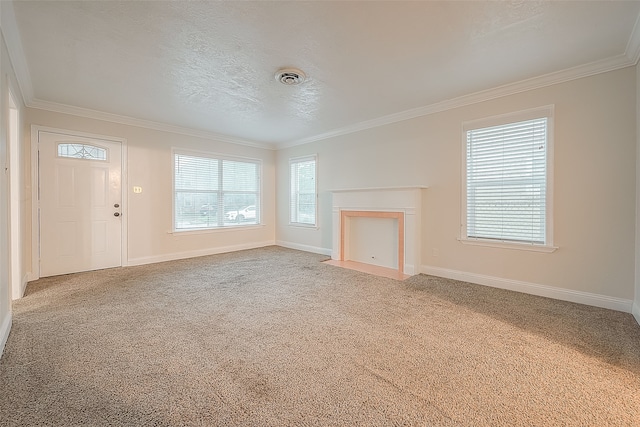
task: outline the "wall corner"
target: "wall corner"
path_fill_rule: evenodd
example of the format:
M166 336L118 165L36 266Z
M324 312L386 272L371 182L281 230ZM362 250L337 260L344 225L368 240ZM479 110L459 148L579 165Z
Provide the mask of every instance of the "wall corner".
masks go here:
M0 325L0 358L2 355L10 332L12 321L12 316L11 312L8 312Z

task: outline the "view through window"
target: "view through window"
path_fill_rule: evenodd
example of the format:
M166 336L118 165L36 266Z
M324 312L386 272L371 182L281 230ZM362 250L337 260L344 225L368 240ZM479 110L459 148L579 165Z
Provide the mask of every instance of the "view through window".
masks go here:
M466 223L464 239L481 239L515 243L526 243L540 245L549 244L547 231L547 202L548 170L547 166L549 117L545 116L521 121L515 121L484 127L465 129L466 135Z
M290 223L315 226L316 224L316 201L317 197L316 178L316 156L310 156L309 157L290 159Z
M255 225L260 223L260 181L261 167L259 160L236 159L232 158L174 153L174 230L188 230L235 226Z

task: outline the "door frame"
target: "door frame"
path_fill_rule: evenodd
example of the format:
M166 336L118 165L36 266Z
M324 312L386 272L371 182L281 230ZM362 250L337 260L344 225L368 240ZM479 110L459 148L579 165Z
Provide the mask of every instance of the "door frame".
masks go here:
M9 202L9 211L8 220L10 227L9 236L9 252L10 256L9 281L11 292L11 299L15 300L22 297L26 288L27 280L23 265L23 258L22 225L26 219L21 216L22 202L21 192L23 184L22 180L23 170L25 166L23 162L23 152L20 141L22 136L20 126L22 113L16 100L13 88L9 84L8 91L8 107L9 114L7 127L8 131L7 144L8 149L7 162L9 166L8 186Z
M35 280L40 278L40 241L39 200L39 164L38 160L39 138L40 131L84 138L92 138L99 139L121 144L121 185L122 209L121 248L121 266L128 266L128 243L127 239L128 233L128 217L129 213L128 208L129 203L127 157L127 140L123 138L83 132L37 125L31 125L31 215L32 234L31 245L31 257L32 263L28 281Z

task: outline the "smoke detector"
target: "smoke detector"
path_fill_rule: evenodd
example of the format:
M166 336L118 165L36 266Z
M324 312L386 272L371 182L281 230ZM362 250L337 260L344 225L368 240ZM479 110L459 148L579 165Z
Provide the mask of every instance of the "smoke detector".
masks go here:
M306 78L306 76L304 72L298 69L292 68L284 68L286 69L281 69L275 74L275 79L281 83L288 86L298 85L304 82Z

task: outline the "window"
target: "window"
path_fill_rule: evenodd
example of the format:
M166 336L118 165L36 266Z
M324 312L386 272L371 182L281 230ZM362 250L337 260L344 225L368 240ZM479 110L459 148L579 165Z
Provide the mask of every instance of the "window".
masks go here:
M290 224L303 225L316 226L317 193L316 180L316 155L312 156L290 159Z
M551 178L550 170L552 118L553 106L464 124L465 153L465 184L462 242L474 241L489 244L524 245L552 248L550 218L550 198Z
M75 143L60 143L58 146L58 157L63 157L81 159L107 161L107 150L104 148L85 144Z
M174 230L187 230L260 224L260 188L261 164L259 160L238 159L225 157L174 152Z

